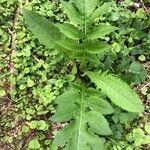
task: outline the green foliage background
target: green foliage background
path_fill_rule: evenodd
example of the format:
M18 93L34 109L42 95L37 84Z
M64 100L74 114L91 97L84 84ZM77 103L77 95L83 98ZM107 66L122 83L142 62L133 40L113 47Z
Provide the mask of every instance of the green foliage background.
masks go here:
M56 124L52 124L49 118L54 111L53 102L61 92L68 81L72 81L75 77L74 73L75 69L71 62L67 62L56 50L51 51L40 44L30 32L26 28L24 20L21 14L19 17L16 33L17 33L16 44L16 52L14 58L15 70L14 77L10 79L10 73L7 68L11 42L10 32L12 28L15 11L20 2L17 0L1 0L0 3L0 76L0 94L1 98L0 109L0 149L6 148L13 149L49 149L53 135L62 125ZM112 42L112 50L113 54L101 57L101 66L96 66L97 68L101 67L104 71L109 69L112 73L116 72L119 76L130 84L135 85L146 105L145 111L148 112L149 110L147 103L149 104L150 95L148 86L144 86L149 82L149 66L148 62L150 59L150 36L149 32L150 22L150 18L142 8L131 11L129 8L130 0L126 0L125 2L112 8L108 8L106 13L98 20L95 20L95 24L99 24L101 20L105 22L109 21L113 25L118 27L121 29L119 33L112 33L109 37L105 37L107 40ZM108 149L113 146L113 149L141 149L141 144L148 144L145 141L149 139L147 133L149 137L149 119L146 114L137 119L133 114L122 112L118 107L117 110L113 116L111 128L114 132L114 137L110 137L110 141L105 143L108 147ZM62 22L67 19L63 12L58 0L28 0L22 3L27 9L31 9L48 18L56 22ZM16 91L8 91L9 82L10 80L15 86ZM145 127L140 128L141 124ZM12 95L11 99L9 95ZM124 129L127 131L124 133Z

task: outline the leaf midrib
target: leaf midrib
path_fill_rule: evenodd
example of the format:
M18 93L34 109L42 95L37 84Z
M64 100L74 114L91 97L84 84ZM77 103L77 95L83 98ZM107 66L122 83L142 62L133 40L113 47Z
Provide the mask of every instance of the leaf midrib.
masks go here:
M47 37L53 39L49 36L48 32L46 32L38 22L39 21L37 21L32 17L31 16L31 20L34 20L35 21L34 25L35 24L35 22L37 27L39 26L40 29L44 32ZM39 25L37 26L37 23Z
M79 118L79 126L77 136L77 150L80 150L80 141L82 140L80 136L81 134L82 126L83 112L83 107L84 95L83 90L81 94L80 109L81 107Z

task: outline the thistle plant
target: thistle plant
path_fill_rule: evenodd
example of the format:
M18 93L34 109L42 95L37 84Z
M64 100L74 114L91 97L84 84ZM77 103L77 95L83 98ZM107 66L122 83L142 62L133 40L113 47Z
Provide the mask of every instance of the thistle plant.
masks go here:
M55 135L52 146L52 149L77 150L101 150L105 149L104 143L105 143L104 137L110 136L112 132L106 119L106 115L113 114L115 110L112 106L116 105L126 111L140 113L144 111L142 103L135 91L129 87L126 83L113 74L108 74L109 70L106 72L94 70L96 64L100 62L99 57L101 55L106 55L111 52L111 45L105 40L105 36L117 31L119 28L107 23L101 23L98 25L94 25L94 21L101 16L107 11L107 8L111 6L111 3L104 3L102 6L98 7L98 0L72 0L69 2L61 1L63 9L68 18L68 21L63 23L54 23L34 12L24 9L23 12L26 22L29 28L34 34L41 44L43 44L50 49L50 52L56 49L64 56L64 59L72 61L76 65L77 69L76 77L74 81L68 83L68 86L64 92L55 99L56 107L56 113L51 117L51 121L55 122L68 123ZM93 69L88 70L88 64L91 64Z

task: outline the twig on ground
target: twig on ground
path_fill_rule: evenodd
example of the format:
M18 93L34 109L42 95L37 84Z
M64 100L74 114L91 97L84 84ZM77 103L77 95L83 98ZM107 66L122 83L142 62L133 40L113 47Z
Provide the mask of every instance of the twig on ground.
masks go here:
M20 14L20 6L18 6L15 12L13 23L12 30L8 30L9 33L11 37L10 46L10 52L8 58L9 56L8 69L10 71L10 75L13 76L14 74L14 66L13 59L16 49L15 51L16 47L16 41L15 43L16 37L16 31L18 18ZM12 83L8 83L10 84L9 87L9 91L12 91L14 89L14 85Z

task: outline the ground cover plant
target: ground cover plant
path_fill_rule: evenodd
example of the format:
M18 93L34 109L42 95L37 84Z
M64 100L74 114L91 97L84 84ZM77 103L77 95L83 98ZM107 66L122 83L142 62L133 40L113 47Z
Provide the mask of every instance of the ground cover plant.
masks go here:
M42 2L33 2L32 6L34 11L30 11L32 2L26 3L22 3L26 9L23 10L24 17L20 16L20 22L25 18L28 27L33 32L35 36L26 35L24 26L19 28L17 37L18 39L16 46L17 55L14 56L15 72L12 84L17 86L11 93L7 88L1 89L1 95L3 102L7 98L7 105L12 102L10 111L6 114L2 106L2 110L1 128L7 131L1 133L2 141L0 145L4 148L16 149L58 149L58 147L64 149L125 149L139 149L143 148L148 149L149 137L149 119L146 114L149 114L148 100L149 94L148 66L149 52L149 17L143 8L136 8L136 11L132 10L133 4L129 1L120 2L110 1L106 2L102 1L93 1L85 3L80 1L61 2L57 1L52 2L43 0ZM141 98L145 104L145 112L143 116L144 108L140 99L133 89L132 91L126 83L133 84L140 90ZM5 85L5 80L9 75L3 65L3 80L1 87ZM34 37L38 38L40 42L47 47L41 46ZM7 5L18 5L17 0ZM13 130L6 130L10 128L13 124ZM11 121L13 116L16 121ZM19 145L14 148L13 144ZM16 116L19 111L18 119ZM5 28L3 24L2 31ZM2 4L6 4L5 0ZM12 77L8 79L12 81ZM9 119L10 124L6 120Z

